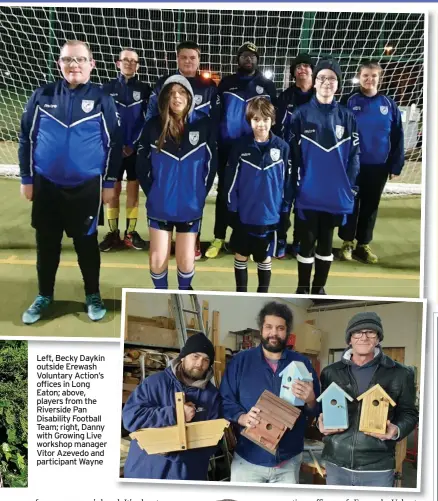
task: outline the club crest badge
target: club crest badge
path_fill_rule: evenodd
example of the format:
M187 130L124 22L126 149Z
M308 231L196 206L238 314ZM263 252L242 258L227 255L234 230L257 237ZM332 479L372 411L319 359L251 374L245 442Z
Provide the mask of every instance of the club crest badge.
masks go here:
M271 158L274 162L279 160L280 156L280 150L276 148L271 148L270 153Z
M94 106L94 101L92 100L82 100L81 109L86 113L88 113L93 110Z
M382 115L387 115L389 110L388 107L389 106L380 106L380 111Z
M189 133L189 140L190 144L194 145L194 146L198 144L199 140L199 132L197 131L193 131Z
M196 95L195 93L194 97L194 101L196 105L200 105L202 102L202 95Z
M340 139L343 137L345 128L343 127L345 126L336 125L336 136L339 140Z
M259 95L263 93L264 92L264 88L261 86L256 86L256 91Z
M138 91L133 91L133 97L134 101L138 102L141 98L141 93Z

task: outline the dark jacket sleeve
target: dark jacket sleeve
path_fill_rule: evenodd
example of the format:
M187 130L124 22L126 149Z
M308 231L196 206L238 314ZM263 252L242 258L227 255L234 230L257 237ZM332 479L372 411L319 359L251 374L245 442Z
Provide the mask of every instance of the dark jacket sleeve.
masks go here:
M36 118L35 114L37 113L38 99L40 92L38 88L32 95L27 103L21 118L21 122L19 139L18 154L21 182L23 184L33 184L33 174L31 171L31 164L32 160L31 155L31 145L33 138L31 136L35 134L34 125Z
M346 173L349 180L351 188L354 190L356 189L356 180L359 173L360 167L360 157L359 136L356 119L352 112L350 112L351 128L351 145Z
M268 93L270 97L271 102L276 108L277 106L277 91L274 82L270 81L269 80L269 84L267 86Z
M401 115L400 111L395 102L392 102L393 120L390 133L391 149L387 164L389 168L389 174L400 175L404 165L405 160L404 149L404 135Z
M119 174L122 160L123 136L123 132L121 127L120 120L115 103L112 97L105 95L102 99L102 107L103 119L105 123L105 134L104 136L107 141L108 151L107 167L104 173L103 180L103 188L112 188Z
M304 175L304 166L302 161L301 148L301 116L299 110L296 110L292 115L290 120L290 139L289 143L292 172L292 187L294 198L296 197L300 187L300 181Z
M283 91L279 96L277 100L276 118L276 122L273 128L273 132L283 140L288 140L285 137L285 123L287 119L287 108L286 91Z
M210 93L210 117L212 120L214 126L218 129L219 124L221 108L221 100L219 95L217 86L212 82Z
M151 155L152 151L150 143L149 132L150 124L147 122L143 130L138 144L136 160L136 172L137 178L142 189L146 196L148 196L152 183L152 168Z
M240 415L247 413L244 407L240 405L238 398L238 363L235 357L227 365L220 386L220 392L222 399L223 414L225 419L237 423Z
M205 179L207 194L209 193L213 185L214 180L216 175L218 162L217 139L217 130L216 123L210 119L208 125L210 129L207 140L208 149L210 154L210 158L207 163L205 171Z
M151 89L149 85L143 82L142 95L141 112L141 116L136 123L132 131L132 145L131 145L134 149L137 148L139 140L146 122L146 118L148 105L151 93Z
M231 149L225 169L225 177L223 189L224 189L224 195L226 198L228 210L231 212L238 212L238 202L239 198L237 178L239 174L240 160L240 143L239 139L232 143Z
M292 160L290 151L290 147L286 144L283 155L283 159L285 167L285 173L283 197L282 207L281 212L289 214L294 200L294 188L292 172Z
M145 379L130 395L123 409L122 415L124 428L129 432L133 432L143 428L157 428L176 425L176 414L174 405L162 406L154 395L158 390L152 387L149 379Z
M152 118L159 115L158 104L158 97L162 87L164 80L161 76L157 81L149 97L147 108L146 117L146 121L148 121Z
M403 381L403 386L396 406L394 410L394 416L392 420L393 424L399 427L400 433L398 440L401 440L410 434L414 429L418 422L418 412L415 403L416 395L414 379L414 373L410 368L405 368L406 374Z

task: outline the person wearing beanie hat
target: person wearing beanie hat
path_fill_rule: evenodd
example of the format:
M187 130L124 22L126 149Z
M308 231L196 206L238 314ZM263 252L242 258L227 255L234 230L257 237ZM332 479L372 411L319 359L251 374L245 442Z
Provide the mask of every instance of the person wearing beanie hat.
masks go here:
M355 202L353 213L348 216L346 225L340 228L338 233L343 242L339 255L341 260L349 261L353 259L368 264L377 264L378 256L372 252L369 244L372 242L381 196L387 181L397 177L401 174L405 162L404 143L404 136L401 113L396 103L390 97L379 91L381 81L383 77L383 69L377 61L367 60L360 63L357 75L359 82L359 88L354 90L345 100L345 104L356 116L361 144L360 163L360 174L358 178L358 192Z
M324 368L321 374L321 391L323 392L334 382L353 398L353 402L348 404L349 428L345 430L325 430L324 425L324 415L320 414L318 424L320 431L325 436L322 456L325 462L328 485L393 487L395 460L395 444L413 431L418 422L418 412L415 405L415 393L414 374L411 369L393 360L384 354L380 345L384 337L384 331L381 318L374 312L358 312L347 323L345 338L348 346L344 352L341 360ZM359 432L359 418L363 403L356 399L376 384L380 385L383 389L396 403L395 407L390 406L385 434Z
M319 407L316 400L320 393L318 377L308 358L292 350L287 349L287 342L293 328L293 312L287 305L273 301L266 303L258 313L257 318L261 341L259 346L239 352L227 365L220 386L220 392L222 396L224 417L242 428L253 428L260 422L259 415L260 410L256 407L256 403L265 389L279 397L282 386L282 372L294 361L303 363L312 375L313 382L294 381L289 389L293 395L305 402L301 408L301 413L292 430L288 430L280 440L278 450L274 455L241 435L238 438L231 467L231 482L280 483L299 484L299 474L304 448L304 436L308 422L319 414Z
M307 53L300 53L292 60L290 68L293 81L292 85L281 93L278 98L277 116L276 125L274 132L284 140L289 143L291 139L291 119L293 111L299 106L310 101L314 93L314 84L312 79L314 64L312 57ZM278 233L277 249L276 258L281 259L286 258L287 242L287 233L283 231ZM295 258L299 250L299 225L300 219L294 216L293 243L292 241L291 253Z
M270 80L264 77L258 69L260 54L254 43L246 42L237 50L237 73L222 78L218 88L218 93L221 105L219 126L218 147L218 185L215 210L214 239L204 255L209 258L216 258L225 244L226 234L230 221L227 206L227 195L225 186L226 168L230 152L234 142L244 136L252 134L252 129L246 118L246 109L250 101L257 97L267 98L275 107L277 94L275 84Z
M138 179L147 199L146 206L149 227L150 245L149 260L151 277L155 288L168 289L168 264L170 252L172 232L176 230L175 248L179 289L191 291L191 283L194 275L195 251L195 242L199 231L206 198L212 186L217 168L216 126L207 115L195 121L190 120L196 105L194 93L189 81L183 75L178 74L168 77L162 86L158 99L159 114L147 122L140 139L139 144L136 167Z
M204 73L199 72L201 53L201 48L196 42L189 40L184 40L177 45L176 50L177 74L184 76L190 83L194 96L194 108L190 118L191 121L196 121L207 116L212 117L212 124L218 124L219 120L220 106L220 101L217 94L218 90L215 82L211 77L206 77ZM170 75L166 74L158 79L155 85L149 100L146 116L146 121L159 114L158 99L161 89L164 83ZM200 235L200 229L196 237L195 251L195 261L202 258Z
M298 273L298 281L297 294L312 294L325 295L325 287L333 258L332 248L334 228L345 223L346 215L353 211L356 178L359 171L359 140L356 121L353 113L336 101L335 94L341 81L341 71L338 63L334 59L318 61L313 73L315 94L308 103L298 107L291 118L291 146L294 177L296 181L295 214L300 220L300 249L297 255ZM314 263L315 271L312 286L311 279Z
M214 349L212 344L202 332L189 337L177 358L171 361L169 366L164 371L148 376L130 395L123 409L123 424L126 431L133 432L143 428L162 428L176 425L175 392L183 392L185 396L184 415L186 423L217 419L221 417L221 400L219 392L210 380L213 376ZM216 447L202 447L179 452L150 455L138 446L137 440L132 440L124 469L124 478L132 478L205 481L207 477L210 457L214 454Z

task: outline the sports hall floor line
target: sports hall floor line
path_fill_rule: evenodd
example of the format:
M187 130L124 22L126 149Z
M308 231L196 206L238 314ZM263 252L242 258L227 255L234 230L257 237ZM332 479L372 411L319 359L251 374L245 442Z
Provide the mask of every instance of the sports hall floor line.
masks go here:
M343 272L331 271L330 276L338 277L355 278L385 279L392 280L419 280L419 274L400 274L378 273L366 272L368 273L354 272ZM101 262L101 268L145 269L149 269L149 264L143 264L123 263ZM11 265L23 265L36 266L36 260L26 260L20 259L16 256L12 255L5 259L0 259L0 264ZM209 267L200 265L196 265L196 272L234 273L234 267ZM292 270L278 269L274 266L272 270L272 275L284 275L297 276L297 269ZM60 267L77 267L78 265L76 261L60 261ZM248 267L248 271L250 275L256 275L257 271L255 267ZM169 270L176 271L177 267L174 265L169 265Z

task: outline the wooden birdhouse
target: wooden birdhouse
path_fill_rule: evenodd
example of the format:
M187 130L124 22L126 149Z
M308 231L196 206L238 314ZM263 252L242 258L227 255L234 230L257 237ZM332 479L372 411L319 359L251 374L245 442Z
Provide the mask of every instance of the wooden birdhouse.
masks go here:
M317 402L322 402L323 424L325 429L348 429L349 425L348 415L347 398L351 403L354 399L349 395L339 386L333 381L317 399Z
M275 456L280 441L283 436L288 430L292 429L301 412L300 410L286 402L269 391L265 390L260 397L255 405L260 410L259 417L260 423L253 428L245 428L241 434L261 447Z
M362 405L359 427L359 431L373 433L386 434L389 405L396 406L396 404L378 383L371 388L361 395L356 398L359 401L363 400Z
M138 442L139 447L144 450L149 454L159 454L164 453L217 445L225 430L230 424L227 420L223 419L185 423L184 410L184 393L178 391L175 395L177 424L169 427L140 429L130 434L130 437Z
M296 381L312 382L313 380L312 374L310 373L304 363L299 361L292 361L279 375L282 379L280 398L295 406L304 406L305 402L293 395L292 390L292 384Z

